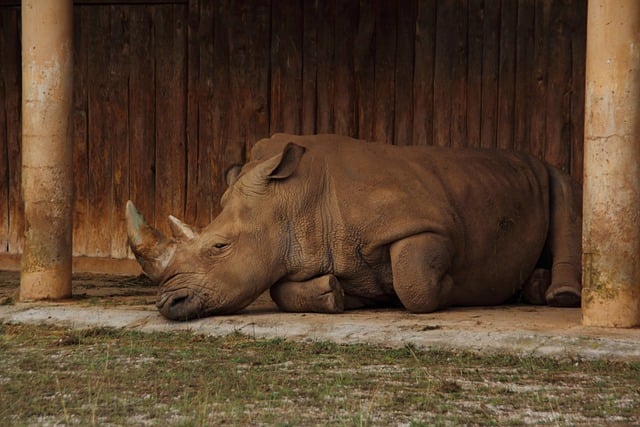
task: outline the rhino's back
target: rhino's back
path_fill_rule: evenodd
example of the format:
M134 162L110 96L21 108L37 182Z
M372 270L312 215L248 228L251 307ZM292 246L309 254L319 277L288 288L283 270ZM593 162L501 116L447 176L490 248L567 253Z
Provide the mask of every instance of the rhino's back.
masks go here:
M332 185L328 198L332 215L345 229L345 235L357 235L359 248L339 247L341 253L333 254L337 265L346 270L353 265L380 271L336 271L346 277L375 276L381 281L389 282L388 249L390 244L405 237L424 232L433 232L449 236L455 247L455 260L450 272L456 284L453 303L463 305L499 303L510 297L531 273L542 251L547 234L549 217L548 174L543 163L525 154L494 150L455 149L423 146L401 147L361 142L350 138L332 135L297 136L280 134L256 144L253 155L266 157L276 153L290 141L307 147L304 173L326 173ZM361 255L365 262L354 263L349 260L355 252ZM389 290L390 283L381 283L380 291Z

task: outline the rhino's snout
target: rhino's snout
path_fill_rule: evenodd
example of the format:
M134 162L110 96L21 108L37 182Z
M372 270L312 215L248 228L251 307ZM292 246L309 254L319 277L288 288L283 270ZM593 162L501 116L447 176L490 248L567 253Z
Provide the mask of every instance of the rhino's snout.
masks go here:
M171 320L187 320L195 318L201 315L202 302L196 294L188 289L182 289L174 291L165 292L160 295L156 305L162 315Z

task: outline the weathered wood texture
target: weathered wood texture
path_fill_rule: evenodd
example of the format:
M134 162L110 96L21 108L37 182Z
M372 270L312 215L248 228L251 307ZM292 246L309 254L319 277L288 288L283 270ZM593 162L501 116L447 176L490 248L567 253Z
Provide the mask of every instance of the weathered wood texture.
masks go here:
M14 7L0 8L0 161L0 253L21 253L23 245L24 223L24 208L21 193L21 123L21 48L18 41L20 36L20 13L18 8Z
M101 2L88 0L75 2L74 176L74 255L127 258L124 203L131 198L150 222L167 232L166 216L171 213L201 227L219 212L218 200L224 190L224 175L232 165L243 163L254 141L275 132L333 132L399 145L426 144L515 148L530 151L582 179L586 0L295 0L209 0ZM0 2L0 253L21 253L23 225L20 190L20 85L19 8L15 2Z

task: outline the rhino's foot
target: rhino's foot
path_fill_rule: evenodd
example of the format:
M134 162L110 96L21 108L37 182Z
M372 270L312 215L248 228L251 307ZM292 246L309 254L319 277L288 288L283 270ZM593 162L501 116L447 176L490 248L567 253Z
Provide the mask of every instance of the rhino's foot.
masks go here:
M580 269L573 264L565 262L554 263L553 269L551 274L552 278L552 282L545 294L545 298L548 305L558 307L579 307L581 303L581 292Z
M318 312L327 313L336 313L343 312L345 308L345 298L343 289L336 277L331 275L320 278L329 289L316 297L319 309Z
M545 295L551 281L550 273L549 269L535 269L531 276L523 286L522 291L522 297L525 302L535 305L541 305L548 304Z
M546 294L546 301L549 306L560 307L579 307L581 302L581 293L579 289L577 289L575 285L569 284L565 284L567 285L551 286Z
M293 281L280 282L273 286L270 291L271 296L274 301L281 310L291 312L339 313L344 311L345 305L345 299L344 292L337 278L332 275L326 275L302 282L291 282Z

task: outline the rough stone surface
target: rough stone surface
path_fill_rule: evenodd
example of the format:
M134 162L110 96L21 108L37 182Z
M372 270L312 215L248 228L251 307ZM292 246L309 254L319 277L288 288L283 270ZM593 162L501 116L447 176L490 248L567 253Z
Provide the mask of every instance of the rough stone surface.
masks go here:
M515 305L475 308L453 308L445 311L421 315L412 314L400 309L384 309L351 311L344 314L297 314L280 312L265 294L247 309L238 315L212 317L188 322L175 322L164 319L153 306L156 288L141 278L97 275L74 275L74 298L66 302L46 303L10 303L18 285L18 273L0 272L0 300L4 300L6 305L0 305L0 322L62 325L73 328L102 327L125 328L151 332L187 330L197 334L222 335L238 332L261 338L283 338L302 341L325 340L341 343L368 343L395 347L410 343L418 347L478 352L484 354L505 353L575 359L640 360L640 328L620 329L582 326L580 309L556 308L543 306Z

